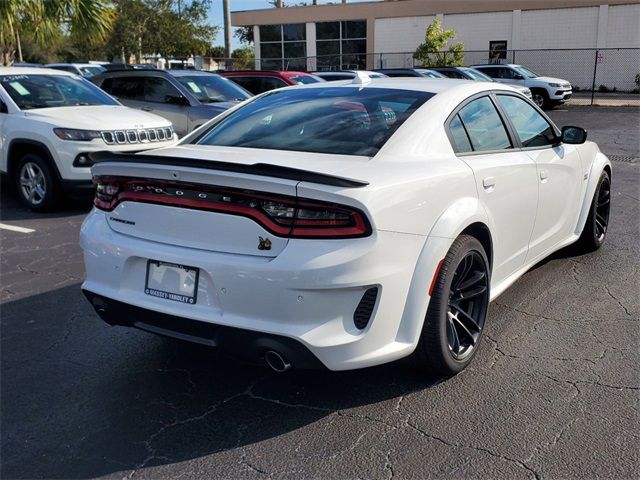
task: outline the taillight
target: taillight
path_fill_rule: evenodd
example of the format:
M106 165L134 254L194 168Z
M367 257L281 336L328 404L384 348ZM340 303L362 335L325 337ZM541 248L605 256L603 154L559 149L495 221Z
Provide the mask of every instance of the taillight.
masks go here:
M275 235L286 237L309 238L351 238L368 236L372 231L364 213L352 207L309 199L234 188L210 186L124 177L96 176L93 181L96 186L96 193L94 204L99 210L110 211L123 201L129 201L158 204L244 216L250 218Z

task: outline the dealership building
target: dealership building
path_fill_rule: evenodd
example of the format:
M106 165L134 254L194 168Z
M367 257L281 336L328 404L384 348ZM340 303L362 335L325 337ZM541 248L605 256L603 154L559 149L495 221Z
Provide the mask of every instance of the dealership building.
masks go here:
M600 69L598 82L608 82L619 88L633 88L632 71L639 72L640 26L640 3L636 0L612 0L605 4L597 0L385 0L359 3L341 3L232 12L231 19L233 25L253 28L257 68L266 69L296 69L319 70L355 68L406 67L415 65L411 54L424 39L426 27L435 19L440 19L444 28L452 28L458 33L454 42L463 42L466 51L465 64L507 62L526 64L531 67L546 70L552 64L568 77L571 70L574 77L586 81L594 63L613 63Z

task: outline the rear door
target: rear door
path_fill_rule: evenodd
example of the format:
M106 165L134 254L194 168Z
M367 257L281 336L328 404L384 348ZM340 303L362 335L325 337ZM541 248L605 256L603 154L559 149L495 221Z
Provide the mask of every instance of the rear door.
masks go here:
M144 77L140 76L114 76L105 78L100 86L105 91L118 99L122 103L128 107L142 109L144 106Z
M539 191L538 209L530 244L528 260L539 256L570 236L574 231L581 204L583 184L581 160L576 145L558 144L557 133L551 123L532 105L520 97L507 93L498 93L496 96L498 103L511 123L525 152L536 163Z
M447 124L448 134L458 156L473 170L477 187L478 197L488 216L493 239L494 255L492 274L492 283L498 283L503 280L523 266L528 250L528 244L535 221L538 193L536 165L530 156L514 148L515 144L508 131L505 122L488 93L472 97L454 112Z
M144 95L145 105L142 109L164 117L172 123L177 134L181 137L189 133L188 114L189 108L191 107L186 98L180 91L165 78L153 76L146 76L144 84Z

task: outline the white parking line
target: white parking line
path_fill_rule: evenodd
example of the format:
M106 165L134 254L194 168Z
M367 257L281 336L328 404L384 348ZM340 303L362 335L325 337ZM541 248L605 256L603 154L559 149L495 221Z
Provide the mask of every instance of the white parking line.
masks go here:
M23 233L31 233L35 231L34 229L27 228L9 225L1 223L0 224L0 229L1 229L18 232Z

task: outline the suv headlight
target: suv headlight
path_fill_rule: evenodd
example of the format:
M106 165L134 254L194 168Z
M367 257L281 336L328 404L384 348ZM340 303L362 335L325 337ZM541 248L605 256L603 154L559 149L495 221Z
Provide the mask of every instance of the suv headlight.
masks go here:
M557 83L549 83L548 85L552 87L558 88L562 86L561 84Z
M101 134L97 131L87 130L74 129L58 128L54 128L53 131L57 137L63 140L78 141L90 141L96 138L101 138Z

